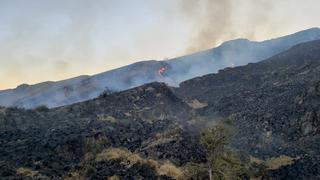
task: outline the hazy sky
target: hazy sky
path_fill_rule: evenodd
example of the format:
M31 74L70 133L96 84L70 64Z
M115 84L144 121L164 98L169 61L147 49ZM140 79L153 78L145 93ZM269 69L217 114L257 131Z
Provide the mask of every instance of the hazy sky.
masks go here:
M23 83L31 84L48 80L58 80L85 74L94 74L142 60L155 59L159 60L178 56L213 47L226 40L237 38L248 38L252 40L261 40L288 34L304 29L320 26L320 0L314 0L0 0L0 89L11 88Z

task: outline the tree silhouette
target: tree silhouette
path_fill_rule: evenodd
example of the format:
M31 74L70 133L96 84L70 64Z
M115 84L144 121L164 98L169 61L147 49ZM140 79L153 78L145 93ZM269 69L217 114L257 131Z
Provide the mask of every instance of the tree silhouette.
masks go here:
M228 146L231 140L232 134L232 130L231 126L223 123L220 123L215 126L211 128L205 130L201 133L200 142L206 151L207 161L207 166L210 180L216 179L220 180L229 179L240 179L239 175L243 174L244 169L239 158L236 153L232 152Z

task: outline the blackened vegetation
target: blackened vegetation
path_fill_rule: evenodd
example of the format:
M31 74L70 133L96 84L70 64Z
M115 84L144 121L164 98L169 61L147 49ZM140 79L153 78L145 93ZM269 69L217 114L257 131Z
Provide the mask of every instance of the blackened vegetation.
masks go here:
M33 173L21 175L37 178L37 174L49 178L62 178L70 171L78 169L88 153L97 153L104 149L115 147L123 147L132 152L136 152L145 157L156 159L170 160L178 165L182 165L191 160L200 162L205 158L198 147L198 142L194 135L186 132L186 129L192 129L187 122L193 119L195 115L190 107L175 96L169 88L163 84L154 83L119 93L103 96L94 100L69 106L44 111L43 108L32 110L10 109L1 109L0 118L0 138L1 142L0 153L0 176L4 178L16 177L16 171L20 168L30 169ZM120 177L125 175L120 163L95 163L94 172L100 172L94 175L88 171L88 175L98 179L110 174L103 174L99 175L101 170L112 169L114 173ZM146 168L145 165L136 165L128 169L128 175L133 175L141 168ZM149 172L148 176L157 176Z
M289 176L293 178L312 177L312 178L319 177L319 160L320 138L319 134L320 130L320 95L319 91L320 75L320 41L314 41L296 46L287 51L259 63L228 69L222 70L217 74L213 74L190 80L182 83L176 91L180 98L193 99L208 103L208 106L201 110L202 116L209 116L212 114L219 114L224 117L229 117L237 127L238 131L236 137L233 141L233 147L246 152L253 156L263 159L285 155L295 158L300 158L294 165L277 170L273 170L273 174L279 177ZM297 167L311 167L297 171Z
M240 67L224 69L218 73L196 78L182 83L179 88L174 89L160 83L153 83L118 93L106 94L90 101L53 109L41 108L30 110L11 108L0 108L0 179L53 179L70 178L104 179L110 177L124 179L157 179L178 179L182 177L190 165L206 163L205 151L199 143L199 130L209 127L209 124L214 124L215 117L222 117L231 120L235 127L235 134L230 147L239 153L250 171L248 175L260 178L319 179L320 119L320 40L296 46L289 50L274 57L258 63ZM196 102L197 108L185 102ZM127 152L124 159L117 154ZM208 178L208 174L201 177L198 173L199 177Z

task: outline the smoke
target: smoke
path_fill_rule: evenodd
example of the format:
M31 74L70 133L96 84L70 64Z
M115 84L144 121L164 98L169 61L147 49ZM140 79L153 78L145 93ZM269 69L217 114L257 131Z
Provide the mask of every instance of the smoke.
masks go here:
M189 0L180 0L179 3L178 10L182 16L185 16L193 22L192 34L190 36L190 41L185 53L191 53L214 47L226 40L243 37L254 39L266 31L269 35L278 30L270 24L275 23L270 21L272 18L273 3L271 1L263 0Z
M235 38L264 39L275 37L314 26L319 26L319 13L318 9L319 3L314 1L285 0L281 1L271 0L167 0L160 1L156 0L151 1L145 0L128 1L124 0L99 0L95 1L79 0L70 0L66 1L60 0L51 1L47 0L31 0L27 1L15 0L0 1L0 54L1 58L0 65L0 89L16 86L21 83L34 83L49 80L57 80L84 74L93 74L141 60L154 59L161 59L165 57L176 57L180 55L214 47L224 41ZM61 61L67 62L68 66L60 70ZM14 72L6 73L8 71L16 71L17 77ZM21 64L19 69L16 64ZM18 74L30 74L21 76Z
M180 9L182 14L187 16L191 19L195 19L196 23L194 25L196 28L192 31L194 31L191 37L191 41L190 45L187 50L187 52L192 52L205 49L215 45L215 43L224 38L224 35L231 24L232 6L230 0L180 0Z

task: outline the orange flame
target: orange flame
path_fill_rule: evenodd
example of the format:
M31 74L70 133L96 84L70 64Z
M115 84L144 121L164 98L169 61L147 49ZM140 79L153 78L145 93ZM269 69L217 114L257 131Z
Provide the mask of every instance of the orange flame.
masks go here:
M158 71L158 75L163 76L163 74L166 70L166 68L165 67L161 67Z

